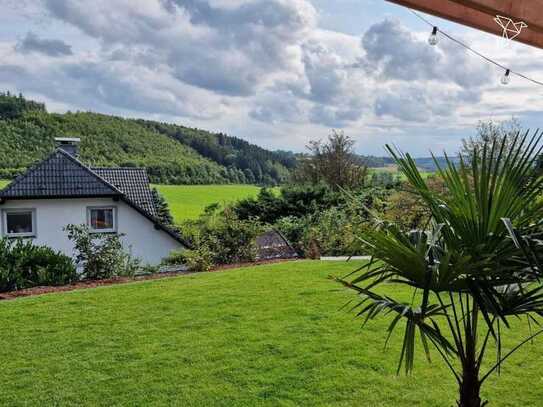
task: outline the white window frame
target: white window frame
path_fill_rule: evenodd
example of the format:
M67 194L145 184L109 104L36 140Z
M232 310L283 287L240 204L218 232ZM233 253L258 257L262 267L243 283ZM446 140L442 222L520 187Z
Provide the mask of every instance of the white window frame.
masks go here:
M37 225L36 208L14 208L12 209L2 209L2 226L3 236L10 238L33 238L37 237ZM8 229L8 225L7 218L9 214L13 214L16 213L31 213L32 223L32 232L14 233L9 233Z
M87 207L87 225L92 233L117 233L118 227L117 211L117 207L109 205L110 206L93 206ZM93 229L91 219L91 212L94 210L112 210L113 214L112 218L113 222L113 227L108 229Z

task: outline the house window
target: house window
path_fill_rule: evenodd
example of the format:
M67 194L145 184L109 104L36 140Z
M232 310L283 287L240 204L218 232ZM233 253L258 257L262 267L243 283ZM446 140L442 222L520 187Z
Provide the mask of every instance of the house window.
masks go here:
M117 227L116 222L116 207L95 207L93 208L88 208L88 225L93 232L116 232Z
M8 237L33 237L36 235L36 231L35 210L31 209L14 209L12 210L7 210L3 211L3 225L4 235Z

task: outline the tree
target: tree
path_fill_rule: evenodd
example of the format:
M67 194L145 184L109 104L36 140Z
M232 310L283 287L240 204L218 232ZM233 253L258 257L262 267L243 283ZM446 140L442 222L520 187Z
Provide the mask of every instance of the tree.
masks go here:
M164 197L160 194L156 188L152 188L152 195L157 214L157 217L161 222L163 224L170 227L175 227L175 223L168 204Z
M504 149L507 151L511 151L514 139L520 134L523 129L521 124L515 117L510 120L497 122L491 120L486 122L480 121L477 126L477 133L475 137L471 137L462 140L461 154L466 158L469 163L470 158L475 151L480 158L484 145L492 145L495 141L499 144L504 140Z
M543 216L543 203L537 199L543 187L543 178L536 176L535 160L541 151L538 137L512 139L512 155L505 151L506 139L483 144L481 155L472 150L470 158L472 165L467 165L463 156L458 166L450 163L438 170L447 190L446 194L433 191L421 176L412 158L387 147L414 190L428 209L433 220L432 228L404 234L393 224L384 224L378 229L365 231L359 235L366 251L374 258L362 270L336 281L356 291L362 299L354 307L366 322L380 315L393 315L388 331L388 336L405 321L402 348L397 372L404 366L408 374L413 368L416 338L420 339L425 355L429 357L431 345L436 349L458 383L458 407L479 407L485 405L480 396L480 389L490 375L498 370L505 360L523 345L543 332L539 330L506 353L502 352L502 339L511 328L510 321L524 316L529 324L543 316L543 286L540 279L543 275L534 248L539 244L533 237L541 233L541 220ZM384 284L407 287L419 293L413 296L410 304L380 293L377 288ZM488 346L493 341L496 346L496 362L490 361L484 364ZM482 365L491 366L482 372Z
M354 141L342 132L338 131L333 131L325 144L320 140L311 140L307 147L310 154L302 159L293 177L295 182L304 184L317 184L323 182L335 189L356 189L362 186L367 173L367 168L363 166L360 159L354 152Z
M386 207L382 215L384 220L392 222L401 230L407 232L416 229L424 228L430 220L430 212L418 194L416 194L407 182L403 182L396 188L395 188L386 201ZM443 181L439 176L433 175L425 179L429 189L437 193L447 193L443 185Z

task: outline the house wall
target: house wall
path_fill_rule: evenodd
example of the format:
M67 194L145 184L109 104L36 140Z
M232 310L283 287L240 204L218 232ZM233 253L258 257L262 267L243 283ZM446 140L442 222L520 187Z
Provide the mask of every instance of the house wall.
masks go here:
M184 247L164 231L155 229L153 222L143 216L130 206L121 201L115 201L109 198L98 198L90 199L83 199L31 200L8 201L0 206L1 211L8 209L36 209L36 237L32 239L35 244L46 245L64 253L69 256L73 256L73 244L62 229L69 224L87 224L87 208L94 206L113 206L117 208L117 232L126 235L122 238L123 245L133 256L141 259L144 263L156 265L173 250ZM2 236L6 232L2 228Z

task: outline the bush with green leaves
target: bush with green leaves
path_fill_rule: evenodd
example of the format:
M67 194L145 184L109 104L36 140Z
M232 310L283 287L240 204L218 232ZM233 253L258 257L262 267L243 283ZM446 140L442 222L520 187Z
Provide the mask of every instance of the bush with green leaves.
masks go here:
M364 254L361 248L355 232L370 225L370 212L381 213L385 207L386 200L391 192L381 188L369 188L353 193L344 193L336 205L320 208L303 216L286 216L279 219L272 226L280 231L291 243L299 253L305 257L318 258L320 254L326 256L347 255L359 255Z
M121 240L122 234L110 233L92 233L87 225L76 225L70 224L63 229L68 232L68 237L74 244L74 249L76 256L76 263L83 265L83 270L82 277L86 279L105 279L118 276L133 276L140 267L140 261L124 251Z
M232 206L232 210L240 220L246 220L255 218L264 223L271 224L275 223L278 219L289 216L302 217L333 206L343 205L345 202L344 195L340 192L333 191L330 187L323 184L311 186L288 186L281 188L280 195L269 189L262 189L256 198L250 198L242 200Z
M205 272L210 270L213 265L213 256L209 248L206 244L201 244L195 249L190 249L174 250L162 261L162 265L169 266L178 266L182 265L186 266L189 271L198 272Z
M321 255L336 256L360 254L356 252L354 231L359 229L360 225L359 222L352 218L346 210L342 210L336 207L334 207L314 216L314 221L309 227L306 233L305 238L306 245L309 247L310 242L314 242L318 244Z
M244 262L251 262L255 260L257 255L257 251L256 238L263 229L260 222L253 219L241 220L233 211L228 208L219 212L217 208L211 208L197 220L186 222L183 228L184 234L196 250L202 250L201 256L207 256L206 252L210 251L213 264L230 264Z
M30 240L12 239L0 239L0 292L8 291L27 288L38 286L54 286L68 284L78 279L75 266L70 258L48 247L34 245Z
M213 255L209 248L205 245L201 245L201 246L194 250L186 250L184 254L185 262L186 266L190 271L199 272L204 272L208 271L212 268L213 264Z
M381 187L389 189L393 188L398 186L400 182L399 177L395 176L392 172L384 170L386 171L376 171L372 173L370 180L370 185L374 187Z
M168 256L162 259L161 265L168 266L176 266L185 264L186 261L185 256L185 251L187 250L182 249L180 250L172 250L168 255Z

